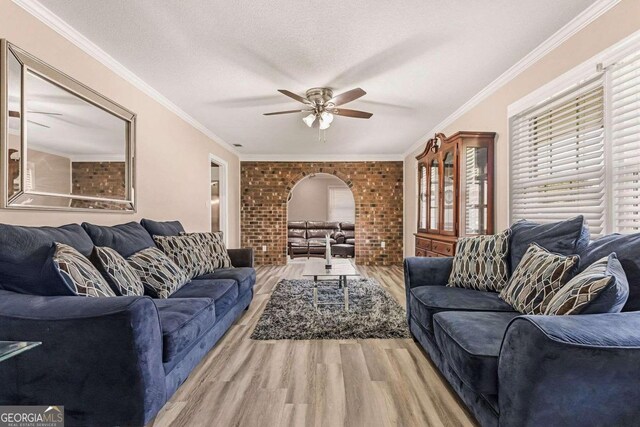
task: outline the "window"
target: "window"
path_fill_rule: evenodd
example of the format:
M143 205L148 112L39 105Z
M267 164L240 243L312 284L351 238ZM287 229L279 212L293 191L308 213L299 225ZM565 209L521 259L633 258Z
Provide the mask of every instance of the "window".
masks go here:
M527 219L543 222L558 220L581 214L586 218L592 235L596 236L612 232L640 232L640 51L620 60L570 88L511 117L510 122L511 162L511 220Z
M328 186L329 193L328 214L329 221L344 222L355 222L355 207L353 195L349 187Z

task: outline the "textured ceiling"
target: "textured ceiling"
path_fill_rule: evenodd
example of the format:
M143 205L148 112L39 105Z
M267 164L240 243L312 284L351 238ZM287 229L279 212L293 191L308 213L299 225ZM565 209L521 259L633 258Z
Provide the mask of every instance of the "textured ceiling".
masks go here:
M275 0L270 1L148 0L41 0L41 3L227 142L242 145L240 153L278 155L314 154L389 155L402 153L439 122L591 4L594 0L406 0L402 1L358 0L343 1ZM313 86L329 86L337 93L361 86L368 94L344 107L373 112L373 118L366 120L337 117L326 134L326 143L318 143L318 130L306 128L298 114L264 117L263 112L294 109L302 105L278 93L276 89L287 89L300 94Z

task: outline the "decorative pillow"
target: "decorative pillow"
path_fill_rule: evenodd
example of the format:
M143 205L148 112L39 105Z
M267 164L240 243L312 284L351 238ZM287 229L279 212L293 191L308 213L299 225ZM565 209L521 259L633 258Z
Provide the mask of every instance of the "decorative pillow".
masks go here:
M508 270L507 259L511 230L507 229L501 234L462 238L458 240L456 252L453 262L452 270L449 279L448 286L490 291L500 291L506 286L508 279Z
M200 233L183 233L180 235L195 236L203 247L208 260L208 264L207 268L211 273L214 270L222 268L228 268L232 267L230 258L223 240L222 232L209 232L211 233L202 232Z
M186 234L175 236L153 236L155 242L159 249L184 271L187 276L191 279L195 277L214 272L208 251L205 245L201 244L201 238L191 234Z
M608 256L597 261L573 278L552 297L547 306L544 314L551 315L592 314L597 313L620 312L629 295L629 288L624 271L614 252Z
M157 298L167 298L189 281L185 273L168 257L158 249L154 247L141 250L127 259L130 265L141 280L146 290L153 296Z
M181 223L177 220L173 221L156 221L144 218L140 222L141 224L147 231L151 236L176 236L185 231Z
M579 262L579 255L567 256L551 253L533 242L529 247L505 288L500 292L500 297L518 311L525 314L543 314L550 300L559 289L564 286L572 275Z
M144 287L142 282L135 271L129 264L118 252L111 248L107 247L96 247L94 251L93 258L95 264L111 287L118 294L124 296L140 296L144 295Z
M71 246L56 242L55 245L55 250L52 257L54 267L61 278L74 294L79 296L96 297L107 297L116 296L100 273L91 263L87 258Z

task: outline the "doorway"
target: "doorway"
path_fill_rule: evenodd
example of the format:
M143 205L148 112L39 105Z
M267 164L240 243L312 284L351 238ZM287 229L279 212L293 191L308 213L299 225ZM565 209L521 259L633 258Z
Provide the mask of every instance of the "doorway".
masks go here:
M300 179L290 191L287 201L287 253L289 262L299 262L311 257L324 257L326 253L326 235L330 234L331 255L349 258L355 258L355 201L352 191L346 183L334 175L325 173L312 173Z
M210 230L213 232L222 232L225 244L228 244L227 219L228 215L227 208L228 204L227 197L227 162L213 155L209 155L210 171L210 178L209 182L210 190Z

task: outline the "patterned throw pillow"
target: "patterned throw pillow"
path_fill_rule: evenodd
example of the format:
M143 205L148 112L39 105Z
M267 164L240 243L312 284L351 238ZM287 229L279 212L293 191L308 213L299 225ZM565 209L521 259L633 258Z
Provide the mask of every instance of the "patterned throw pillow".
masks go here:
M123 296L140 296L144 295L144 287L142 282L136 272L122 256L116 251L109 247L96 247L94 251L93 258L94 262L106 280L116 292Z
M55 269L64 282L71 290L75 294L79 296L96 297L107 297L116 296L100 273L85 256L72 247L61 243L55 242L55 251L52 258Z
M130 256L127 260L138 276L141 280L143 284L153 297L166 299L190 280L183 271L168 257L157 248L151 247L142 250Z
M190 279L208 273L213 273L214 270L206 247L202 244L200 238L192 234L185 234L176 236L161 236L157 235L153 236L155 242L159 249L184 271Z
M223 240L222 232L212 232L208 233L204 232L198 233L180 233L183 235L193 236L197 238L203 248L208 260L208 269L211 271L222 268L228 268L232 267L231 261L227 252L227 250Z
M500 292L500 297L518 311L525 314L543 314L550 300L559 289L566 284L577 266L579 260L579 256L565 256L552 253L532 242L521 260L505 288Z
M614 253L595 262L573 278L552 297L547 306L544 314L551 315L568 315L584 313L596 313L619 312L625 304L628 297L629 288L624 271L615 253Z
M462 238L458 240L456 252L451 273L449 279L448 286L490 291L501 291L508 282L508 270L507 259L511 230L507 229L501 234Z

